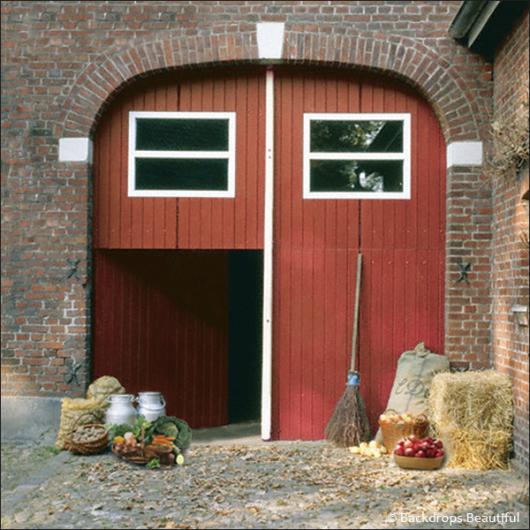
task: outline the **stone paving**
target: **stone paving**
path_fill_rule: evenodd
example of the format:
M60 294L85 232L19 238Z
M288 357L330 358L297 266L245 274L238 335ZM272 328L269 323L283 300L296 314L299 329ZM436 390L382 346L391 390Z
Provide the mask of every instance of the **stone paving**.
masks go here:
M512 471L475 472L445 469L437 472L414 472L397 469L389 457L378 460L364 460L324 442L225 444L192 444L185 466L165 470L149 470L119 461L110 453L89 457L73 456L66 452L56 455L52 449L37 445L2 443L2 528L396 528L528 528L528 492L526 479ZM512 512L518 521L504 524L502 518L496 522L491 518ZM467 521L470 513L481 520Z

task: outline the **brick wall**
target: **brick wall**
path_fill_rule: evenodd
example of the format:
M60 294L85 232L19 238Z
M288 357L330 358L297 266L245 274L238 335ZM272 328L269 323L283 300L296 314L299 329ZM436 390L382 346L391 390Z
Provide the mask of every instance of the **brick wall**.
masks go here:
M491 336L491 300L490 296L492 211L490 186L481 167L454 167L449 170L447 185L447 201L446 318L446 352L450 357L455 368L478 370L491 366L490 346ZM461 277L460 267L470 266L467 280Z
M80 163L58 163L58 138L65 136L89 136L104 106L126 84L147 72L257 59L255 24L261 21L281 21L287 24L283 60L295 63L321 63L375 70L406 80L427 98L438 115L447 141L484 139L491 119L492 86L490 65L448 37L448 28L461 3L448 1L268 2L113 2L2 2L3 127L2 192L3 209L2 246L2 385L5 394L47 395L78 394L84 390L90 365L90 168ZM447 352L454 360L470 362L473 367L485 366L490 358L490 295L489 291L490 185L479 168L453 168L448 174L447 296L446 301ZM459 261L471 262L470 285L457 283ZM74 363L79 363L78 380L66 381Z
M528 251L521 245L520 234L524 231L528 232L528 211L520 197L528 188L528 166L517 175L509 174L493 179L493 292L494 313L493 344L494 361L497 369L510 375L514 383L516 415L515 426L515 444L516 454L521 463L528 467L528 395L528 328L518 325L510 308L515 304L528 305ZM494 119L512 124L522 112L522 102L528 102L528 11L497 51L494 62Z

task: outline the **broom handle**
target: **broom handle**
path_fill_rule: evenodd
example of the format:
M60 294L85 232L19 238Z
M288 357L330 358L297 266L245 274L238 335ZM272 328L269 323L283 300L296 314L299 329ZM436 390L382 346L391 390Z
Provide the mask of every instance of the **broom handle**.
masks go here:
M352 354L351 359L350 372L355 372L356 366L357 341L358 331L359 306L360 296L362 264L362 254L358 252L357 262L356 285L355 295L354 316L353 328L352 343Z

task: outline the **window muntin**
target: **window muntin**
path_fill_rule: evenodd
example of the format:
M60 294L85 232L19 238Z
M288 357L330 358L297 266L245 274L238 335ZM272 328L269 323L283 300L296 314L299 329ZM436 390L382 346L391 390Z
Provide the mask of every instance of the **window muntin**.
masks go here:
M235 197L235 113L227 112L153 112L139 111L129 113L129 176L128 195L134 197Z
M410 199L410 114L381 113L343 114L332 113L326 114L305 113L304 118L304 198L326 199Z

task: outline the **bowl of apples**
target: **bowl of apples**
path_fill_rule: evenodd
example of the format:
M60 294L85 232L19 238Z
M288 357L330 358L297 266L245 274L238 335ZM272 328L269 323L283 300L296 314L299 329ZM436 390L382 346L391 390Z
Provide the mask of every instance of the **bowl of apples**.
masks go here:
M399 441L393 452L394 462L400 467L404 469L427 470L435 470L442 467L445 459L445 451L442 441L430 437L420 438L413 435Z

